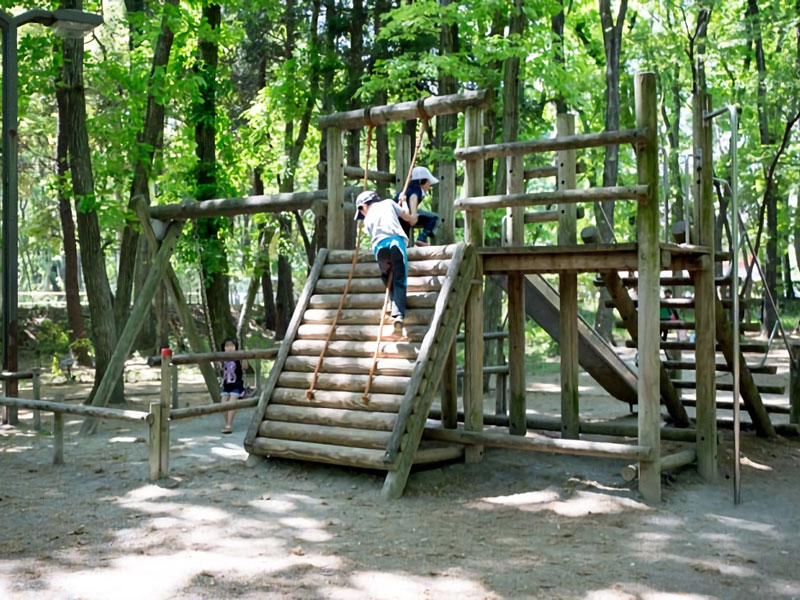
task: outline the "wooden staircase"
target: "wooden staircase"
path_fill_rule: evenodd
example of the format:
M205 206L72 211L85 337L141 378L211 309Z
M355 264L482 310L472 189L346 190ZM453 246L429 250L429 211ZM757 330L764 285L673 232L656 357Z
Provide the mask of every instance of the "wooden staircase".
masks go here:
M763 377L756 381L753 374L767 376L776 374L776 366L763 364L761 360L769 347L764 341L743 338L740 342L740 384L743 403L759 433L768 434L772 428L768 412L785 412L779 407L765 406L761 394L783 394L786 390L783 382L766 381ZM696 323L685 319L685 313L680 321L661 321L661 329L668 332L668 339L660 344L663 351L661 365L662 399L667 406L673 419L680 423L686 411L675 410L675 398L684 406L694 406L694 401L680 399L677 389L695 389L694 378L684 379L677 374L682 371L693 372L697 367L691 355L675 353L693 353L695 346L690 340L677 341L673 332L678 330L693 331ZM630 297L627 288L636 286L636 277L621 278L615 273L605 273L596 283L607 287L612 299L605 304L617 309L621 317L617 326L628 330L632 338L626 341L626 347L636 347L635 323L638 316L635 300ZM717 292L715 302L716 335L717 339L716 349L722 356L717 358L716 369L718 373L730 373L732 369L734 346L729 314L730 300L721 300ZM694 298L661 298L661 306L677 310L693 310L695 305ZM693 286L693 277L662 276L660 281L663 287L678 285L689 287ZM751 323L740 323L740 332L759 330L761 326ZM734 385L728 382L716 382L716 390L731 391ZM715 287L730 285L730 277L715 277ZM729 401L717 401L719 409L729 409L733 403Z
M409 249L408 306L406 317L407 341L381 341L369 403L361 401L372 365L385 291L373 253L361 250L350 289L324 358L312 400L306 394L338 307L351 266L353 251L320 251L305 286L248 431L244 445L250 454L336 464L388 471L383 493L387 498L401 495L412 464L451 460L463 456L463 446L436 442L421 443L423 428L446 363L445 358L454 341L477 263L475 249L463 244ZM390 336L391 324L385 325L384 336Z

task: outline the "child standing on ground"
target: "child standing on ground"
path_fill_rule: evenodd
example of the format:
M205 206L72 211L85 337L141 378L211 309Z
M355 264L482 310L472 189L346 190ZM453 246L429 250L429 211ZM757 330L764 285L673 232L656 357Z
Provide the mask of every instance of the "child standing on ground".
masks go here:
M221 403L231 402L244 396L245 392L244 381L244 371L248 365L246 360L227 360L222 363L222 380ZM233 422L235 411L232 410L225 412L225 423L221 431L224 434L230 434L233 430ZM233 352L238 350L238 342L233 338L226 338L222 344L222 352Z
M403 325L406 309L408 262L407 253L408 238L401 225L401 221L410 222L411 217L406 207L402 206L391 199L381 200L375 191L364 191L357 197L355 220L363 219L365 228L370 236L372 248L379 266L383 283L388 286L391 271L390 297L391 301L391 314L394 324L394 337L404 337Z
M438 181L426 167L419 166L412 170L410 182L404 194L401 189L393 200L401 205L406 204L410 217L406 223L400 223L408 237L411 227L422 228L415 243L419 246L429 246L429 238L434 234L439 222L440 217L435 213L418 209L423 198Z

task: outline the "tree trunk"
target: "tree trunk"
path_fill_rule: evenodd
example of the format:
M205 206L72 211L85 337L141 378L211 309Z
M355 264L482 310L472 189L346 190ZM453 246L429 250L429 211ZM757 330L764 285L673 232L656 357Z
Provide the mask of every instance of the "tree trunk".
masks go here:
M269 249L274 232L272 229L269 229L263 224L259 226L259 239L263 239L263 242L260 253L256 260L256 264L261 268L255 271L260 274L260 278L264 308L264 328L271 331L276 331L277 315L271 278L271 274ZM253 187L255 195L264 195L264 187L260 172L257 168L254 172L254 183Z
M221 8L217 3L203 6L203 17L211 31L209 35L200 34L198 45L199 56L197 68L201 75L199 99L193 112L196 116L195 129L196 154L198 159L196 169L197 201L217 198L216 159L216 73L219 59L217 35L221 22ZM225 248L218 236L224 222L218 218L197 219L196 231L202 248L201 255L202 274L206 291L213 347L218 347L224 338L235 336L236 328L231 312L229 300L229 281L226 274L228 268Z
M600 0L600 12L603 34L606 63L606 92L605 131L619 131L620 91L619 93L619 67L623 26L627 9L627 0L620 0L616 22L614 23L610 0ZM594 203L595 220L601 240L605 243L612 243L614 239L614 201ZM595 320L595 330L606 340L612 341L613 314L612 309L605 306L606 300L610 298L605 288L601 288L600 297ZM607 146L604 159L603 182L604 187L616 186L618 178L618 164L619 146Z
M558 0L560 7L560 11L551 17L551 28L554 35L553 48L553 58L555 63L563 68L565 67L564 34L565 16L563 4L563 0ZM557 87L555 101L557 114L566 113L568 109L563 92L560 87Z
M158 99L163 97L157 86L156 73L165 69L169 61L174 35L169 26L170 8L177 6L179 0L165 0L160 31L154 51L148 87L147 107L142 128L137 135L137 146L134 153L133 172L128 209L133 210L133 199L139 196L145 197L149 205L149 184L154 153L163 146L164 106ZM119 332L124 326L130 309L135 265L146 257L137 255L137 249L144 248L149 257L147 246L137 244L138 229L127 223L123 231L119 258L115 307L115 321ZM143 4L138 0L128 0L127 4L129 13L133 10L143 11Z
M83 67L84 43L82 37L77 39L68 38L63 41L63 59L62 76L67 98L65 119L68 129L68 149L70 169L76 206L78 235L81 250L82 266L90 311L96 362L94 385L87 402L91 402L107 367L117 341L117 333L114 320L113 300L106 270L101 233L98 219L88 134L86 123L85 92L83 82ZM122 402L124 398L123 377L116 382L110 402ZM66 0L64 8L82 9L82 0Z
M56 88L56 97L58 109L58 126L56 155L58 186L58 200L64 252L64 282L70 344L86 337L80 297L78 270L79 269L75 227L71 205L65 190L66 178L68 167L68 152L69 134L66 120L67 112L67 89L59 84ZM84 346L79 345L72 350L79 365L87 367L91 366L92 361L89 349Z

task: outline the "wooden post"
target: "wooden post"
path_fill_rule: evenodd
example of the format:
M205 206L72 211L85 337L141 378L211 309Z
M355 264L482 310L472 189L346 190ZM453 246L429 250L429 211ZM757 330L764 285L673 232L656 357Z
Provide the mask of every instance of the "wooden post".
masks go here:
M40 373L41 369L38 367L32 368L32 394L34 400L41 400L40 377ZM41 414L39 410L33 410L33 429L38 432L41 428Z
M659 324L660 298L659 288L660 272L660 255L658 183L658 158L656 80L654 72L636 74L635 82L636 127L645 137L637 153L638 184L648 185L648 199L638 203L636 222L638 246L638 368L638 420L639 444L652 448L656 460L639 460L639 488L647 503L659 503L661 498L660 470L657 458L660 454L660 403L659 370L660 328Z
M717 299L714 284L714 198L712 186L713 175L711 126L704 118L703 114L710 97L703 91L693 95L693 138L695 158L694 185L697 192L694 209L697 244L707 247L709 254L703 263L703 269L695 272L695 307L696 337L695 355L696 367L696 392L697 468L702 477L710 482L717 479L717 446L715 382L715 354L716 336L715 307Z
M18 412L18 408L14 406L6 406L4 409L3 423L15 426L19 424ZM6 397L13 397L9 395L14 393L16 397L19 393L12 390L12 381L9 379L3 379L3 395Z
M483 427L483 283L482 266L479 261L466 304L465 315L465 369L463 402L465 415L465 430L470 431L481 431ZM484 161L479 158L466 161L464 190L466 198L483 194L483 171ZM483 110L475 107L469 107L465 114L465 144L469 146L483 144ZM483 215L481 210L470 210L465 213L465 242L479 248L484 245ZM483 445L476 445L465 448L465 462L480 462L483 452Z
M159 469L161 478L168 476L169 470L169 458L170 426L169 415L172 395L171 372L171 363L172 351L166 347L161 350L161 377L160 400L161 422L159 456L160 467Z
M508 309L509 353L508 357L510 398L509 403L509 430L512 435L526 435L526 407L525 352L525 309L523 276L520 272L508 273ZM506 245L520 247L524 245L524 207L507 208L507 228ZM506 158L507 176L507 190L509 194L523 193L525 189L523 156L514 156ZM501 378L497 377L499 387Z
M92 401L92 406L106 406L116 381L121 374L136 337L141 329L144 321L144 316L166 271L172 251L180 235L183 222L173 222L169 228L158 252L153 259L150 270L131 311L125 326L118 339L117 345L110 359L105 372ZM96 421L92 418L86 418L81 428L81 434L92 434L96 428Z
M172 394L172 398L171 407L176 410L179 406L178 371L178 366L173 363L171 366L171 374Z
M440 225L436 235L438 244L452 244L455 240L455 214L454 205L456 190L456 166L453 160L439 163L439 180L438 190L439 196L438 213L441 219ZM442 379L441 393L442 421L445 428L454 429L457 425L457 384L456 380L457 366L456 347L454 343L446 353L446 363Z
M53 412L53 426L54 446L53 465L60 465L64 464L64 432L63 413L57 412Z
M790 413L789 422L792 424L800 424L800 346L793 344L788 348L790 359L790 386L789 390L790 402Z
M328 198L327 223L327 241L329 249L345 249L345 227L353 225L344 222L344 179L342 131L335 127L331 127L326 130L327 140L327 176Z
M559 276L559 325L561 388L561 403L562 437L566 439L578 439L580 434L578 383L578 318L577 273L561 272ZM558 242L559 246L574 246L577 242L577 208L575 204L560 204L559 209L559 217ZM557 152L557 186L559 191L576 189L576 151L572 149ZM575 116L571 114L558 114L557 119L557 137L571 136L575 134Z
M157 481L160 477L160 472L161 464L160 455L161 445L160 441L161 429L161 420L163 415L160 402L150 403L150 413L154 416L149 428L149 481Z

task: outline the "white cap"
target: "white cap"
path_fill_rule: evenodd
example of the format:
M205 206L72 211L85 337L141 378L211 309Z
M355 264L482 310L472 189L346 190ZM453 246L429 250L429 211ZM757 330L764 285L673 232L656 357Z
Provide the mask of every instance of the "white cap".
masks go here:
M431 185L436 185L439 181L436 177L433 176L429 169L423 166L416 166L412 171L411 180L426 180L430 181Z

